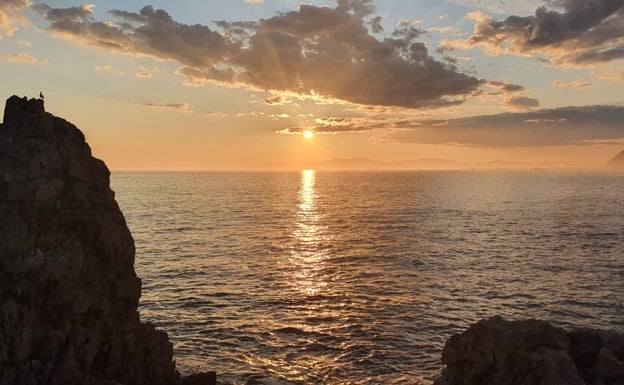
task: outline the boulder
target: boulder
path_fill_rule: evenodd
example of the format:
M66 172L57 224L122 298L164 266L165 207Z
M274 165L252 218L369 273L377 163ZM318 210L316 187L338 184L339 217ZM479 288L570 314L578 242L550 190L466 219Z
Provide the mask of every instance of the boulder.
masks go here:
M498 316L473 324L466 332L452 336L447 342L443 350L442 359L446 366L442 376L435 381L434 385L603 385L624 385L624 336L616 334L587 329L568 331L553 326L547 322L537 320L507 321Z

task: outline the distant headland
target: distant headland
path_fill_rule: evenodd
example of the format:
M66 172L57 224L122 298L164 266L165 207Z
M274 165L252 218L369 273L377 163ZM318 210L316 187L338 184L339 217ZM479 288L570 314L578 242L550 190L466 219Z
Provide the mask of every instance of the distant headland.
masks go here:
M525 161L512 161L462 162L439 158L424 158L402 161L378 161L363 157L353 158L336 158L321 162L290 165L279 163L266 163L256 166L260 170L273 170L308 169L334 171L352 171L385 170L392 171L429 170L433 171L438 170L590 170L613 169L624 169L624 151L608 162L589 163L577 161L570 161L534 162L529 160Z

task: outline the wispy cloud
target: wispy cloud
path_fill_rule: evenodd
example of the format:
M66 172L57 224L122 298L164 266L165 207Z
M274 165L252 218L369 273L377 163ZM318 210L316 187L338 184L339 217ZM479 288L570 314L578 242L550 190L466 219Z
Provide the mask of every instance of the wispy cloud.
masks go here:
M153 74L149 71L143 69L136 72L135 75L137 78L144 79L151 79L153 78Z
M109 65L99 65L94 67L94 71L97 73L102 74L110 74L118 76L124 76L124 72L117 69L112 66L113 65L107 64Z
M44 4L33 5L50 24L51 30L67 38L77 39L99 47L133 55L147 55L161 59L177 61L183 65L177 72L186 77L188 86L200 86L206 82L220 82L279 92L286 92L346 101L351 103L367 105L398 106L412 108L433 108L460 104L482 86L482 80L460 72L453 65L436 60L429 53L425 44L418 40L423 31L410 24L398 26L391 36L380 40L373 35L381 29L371 0L339 0L336 7L318 6L302 3L296 11L284 12L270 18L251 22L217 22L220 32L203 25L186 25L173 20L167 12L147 6L136 13L116 10L110 12L119 22L94 21L92 6L53 8Z
M624 82L624 69L620 69L618 70L613 70L598 72L594 72L591 74L593 78L600 79L600 80L617 81Z
M154 76L154 74L160 72L160 68L156 66L149 68L144 67L140 67L136 73L135 74L136 77L142 79L152 79Z
M49 66L49 62L47 59L41 60L28 54L24 53L19 53L17 54L4 54L1 56L3 61L10 62L27 64L36 65L36 64L44 66Z
M0 41L5 36L12 36L17 29L16 25L18 25L25 22L25 18L21 15L24 10L29 4L29 0L2 0L0 3Z
M96 66L95 65L94 70L99 73L103 73L112 71L113 68L112 65L102 65L100 66Z

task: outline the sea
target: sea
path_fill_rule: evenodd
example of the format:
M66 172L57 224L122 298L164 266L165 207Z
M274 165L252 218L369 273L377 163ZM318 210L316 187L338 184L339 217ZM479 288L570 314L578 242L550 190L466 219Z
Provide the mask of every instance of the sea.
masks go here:
M624 172L490 171L332 172L304 170L295 172L112 173L111 185L136 243L136 272L142 280L140 316L168 333L174 347L177 366L182 373L216 370L221 384L430 384L442 371L441 353L446 340L479 320L501 314L506 319L539 318L565 328L588 327L624 333Z

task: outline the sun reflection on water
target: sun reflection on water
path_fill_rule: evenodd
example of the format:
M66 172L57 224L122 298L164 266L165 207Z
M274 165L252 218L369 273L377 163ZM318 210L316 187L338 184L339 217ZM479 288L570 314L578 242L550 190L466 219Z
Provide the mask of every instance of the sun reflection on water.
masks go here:
M323 272L325 268L325 260L328 253L324 250L328 240L326 229L321 222L322 216L317 207L316 176L315 170L302 170L299 194L299 201L294 231L295 241L291 249L290 261L294 268L292 273L293 277L293 283L298 291L309 296L315 295L322 291L328 284L324 280Z

